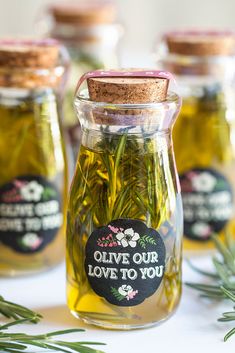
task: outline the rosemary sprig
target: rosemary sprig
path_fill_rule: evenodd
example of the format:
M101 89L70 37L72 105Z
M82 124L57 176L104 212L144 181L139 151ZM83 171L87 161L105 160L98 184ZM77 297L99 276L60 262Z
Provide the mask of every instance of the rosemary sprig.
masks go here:
M3 316L14 319L14 320L0 326L0 351L5 353L21 353L30 347L38 347L47 350L51 350L68 353L74 352L85 353L103 353L105 352L89 347L92 345L103 345L103 343L97 342L91 342L81 341L69 342L57 339L56 337L67 334L86 331L82 329L70 329L50 332L45 334L33 335L22 333L13 333L5 332L8 328L28 322L33 323L31 322L37 323L42 317L41 315L23 306L7 301L1 296L0 307L0 312Z
M212 235L212 239L216 247L218 254L212 257L212 261L214 268L214 272L209 272L196 268L192 263L188 261L189 266L202 275L208 277L213 280L213 284L207 284L187 282L186 285L190 287L199 291L201 297L217 300L228 299L232 300L235 304L235 242L232 237L231 233L225 232L225 242L222 242L216 233ZM219 322L235 321L235 310L223 313L221 318L218 319ZM223 341L227 341L235 332L235 326L225 336Z
M221 318L218 319L218 321L222 322L235 321L235 307L234 310L230 312L225 312L223 313ZM226 297L230 299L235 303L235 295L230 291L225 288L226 287L221 286L221 290L224 294ZM235 335L235 327L233 327L224 337L224 341L227 341L234 333Z
M79 329L72 329L50 332L46 334L36 335L30 335L23 333L6 333L2 331L7 329L9 326L13 326L29 320L26 319L20 319L22 320L17 320L8 324L0 326L0 350L4 350L4 352L20 353L30 347L30 346L39 347L46 350L52 350L56 351L69 353L73 352L88 353L103 353L102 351L91 348L90 345L102 345L102 343L96 342L77 341L73 342L68 342L56 339L54 337L76 332L82 332L85 330Z
M16 320L21 319L27 319L27 321L30 321L34 323L37 323L43 317L38 313L37 313L23 306L6 300L1 296L0 297L0 314L5 317L7 318Z

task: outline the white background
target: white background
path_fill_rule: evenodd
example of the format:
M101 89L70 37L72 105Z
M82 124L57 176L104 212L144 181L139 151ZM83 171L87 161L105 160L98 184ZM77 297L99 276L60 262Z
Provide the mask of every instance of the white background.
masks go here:
M223 310L231 310L232 303L212 304L198 299L198 295L194 291L185 288L180 307L174 317L161 326L152 329L130 332L113 332L91 328L87 328L87 332L73 336L73 338L85 340L97 340L109 343L105 350L109 353L154 353L161 352L166 353L181 352L199 353L197 352L234 353L235 337L227 343L222 342L223 335L231 328L231 324L218 323L216 320ZM125 28L125 35L122 42L121 53L121 62L123 66L135 66L153 65L152 54L155 38L164 31L178 27L195 26L228 28L235 29L235 0L116 0L119 11L118 17ZM30 332L44 332L48 330L60 329L82 325L70 315L65 303L65 282L64 267L60 267L47 273L33 277L14 279L0 279L0 292L10 300L14 300L38 310L45 316L44 322L38 326L29 326L22 328ZM0 0L0 36L24 35L29 36L39 32L39 27L34 22L43 15L43 6L51 2L47 0ZM202 279L185 267L184 278L193 281Z
M121 60L122 66L130 66L134 67L138 66L149 65L153 63L151 56L155 39L159 35L166 30L178 28L192 27L199 26L205 28L214 28L214 27L235 29L235 0L114 0L118 8L118 17L125 29L125 36L122 41ZM35 27L35 20L42 16L44 7L53 1L49 0L0 0L0 37L6 35L32 35L39 32L39 28L37 24Z

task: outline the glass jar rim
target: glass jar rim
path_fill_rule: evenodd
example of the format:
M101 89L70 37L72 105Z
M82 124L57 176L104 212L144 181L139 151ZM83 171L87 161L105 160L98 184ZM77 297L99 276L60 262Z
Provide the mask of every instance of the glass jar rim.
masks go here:
M55 87L53 88L61 86L61 81L63 81L63 77L66 71L65 67L63 65L59 65L50 69L34 68L16 68L0 67L0 87L11 88L24 88Z
M75 99L75 105L82 127L91 124L92 128L102 126L121 126L130 128L140 126L147 126L155 131L161 131L171 129L181 107L181 98L175 93L169 92L166 100L155 103L149 103L119 104L103 102L98 102L90 100L87 90L82 90Z

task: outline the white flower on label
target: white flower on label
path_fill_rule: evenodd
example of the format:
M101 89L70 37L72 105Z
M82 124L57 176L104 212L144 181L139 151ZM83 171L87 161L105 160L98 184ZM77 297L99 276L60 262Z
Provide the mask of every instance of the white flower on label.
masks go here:
M42 239L35 233L27 233L23 236L22 240L22 244L28 248L34 249L38 248L41 244L42 243Z
M122 295L126 297L127 296L133 291L133 288L129 285L122 285L122 286L118 288L118 292Z
M44 189L42 185L41 185L36 181L32 181L27 184L23 186L22 187L20 190L21 195L23 199L23 200L30 201L36 201L34 202L40 201L41 197L42 194Z
M134 298L138 293L138 290L133 290L133 288L129 285L122 285L122 286L118 288L118 293L120 294L129 301L130 300Z
M207 223L201 222L197 222L192 226L192 230L193 234L197 236L202 238L206 238L210 235L212 231L211 227Z
M127 247L129 245L132 247L136 247L137 242L140 237L138 233L134 232L133 228L129 228L121 232L117 233L116 236L117 240L120 241L120 242L123 247Z
M203 172L199 175L195 176L191 179L193 190L200 192L211 192L214 188L217 182L216 178L210 174L206 172Z

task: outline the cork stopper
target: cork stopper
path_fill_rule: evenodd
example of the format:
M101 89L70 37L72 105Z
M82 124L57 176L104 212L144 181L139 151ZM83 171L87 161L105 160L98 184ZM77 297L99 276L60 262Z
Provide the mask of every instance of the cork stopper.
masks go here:
M98 71L89 72L81 77L78 83L78 90L85 79L87 82L89 97L92 102L99 102L104 104L95 106L92 110L92 115L94 122L98 124L115 125L144 125L147 123L151 124L156 121L156 109L147 106L141 106L141 104L148 104L166 101L169 82L172 77L171 73L160 71L155 71L142 69L126 70ZM126 103L129 106L121 106Z
M35 40L34 41L28 40L4 40L0 41L0 67L19 68L50 68L55 66L57 62L59 53L59 48L58 43L54 40Z
M84 0L79 2L64 2L52 5L50 11L52 15L57 23L66 24L83 25L108 24L113 22L115 18L116 13L115 4L109 1L95 0Z
M0 85L7 87L16 87L31 88L43 85L48 86L53 86L57 84L57 79L52 72L57 65L59 56L59 46L57 41L49 39L41 40L22 40L0 40ZM40 72L41 68L43 70L48 70L50 73L42 75Z
M102 102L117 104L134 104L155 103L164 101L166 99L169 81L168 79L164 78L140 78L136 77L130 78L117 78L108 77L106 78L89 78L87 81L89 94L91 101Z
M170 32L165 35L166 44L167 44L169 52L172 53L179 54L187 56L214 56L218 55L223 56L233 55L235 52L235 33L231 32L221 31L201 31L197 30L195 31L182 31Z

